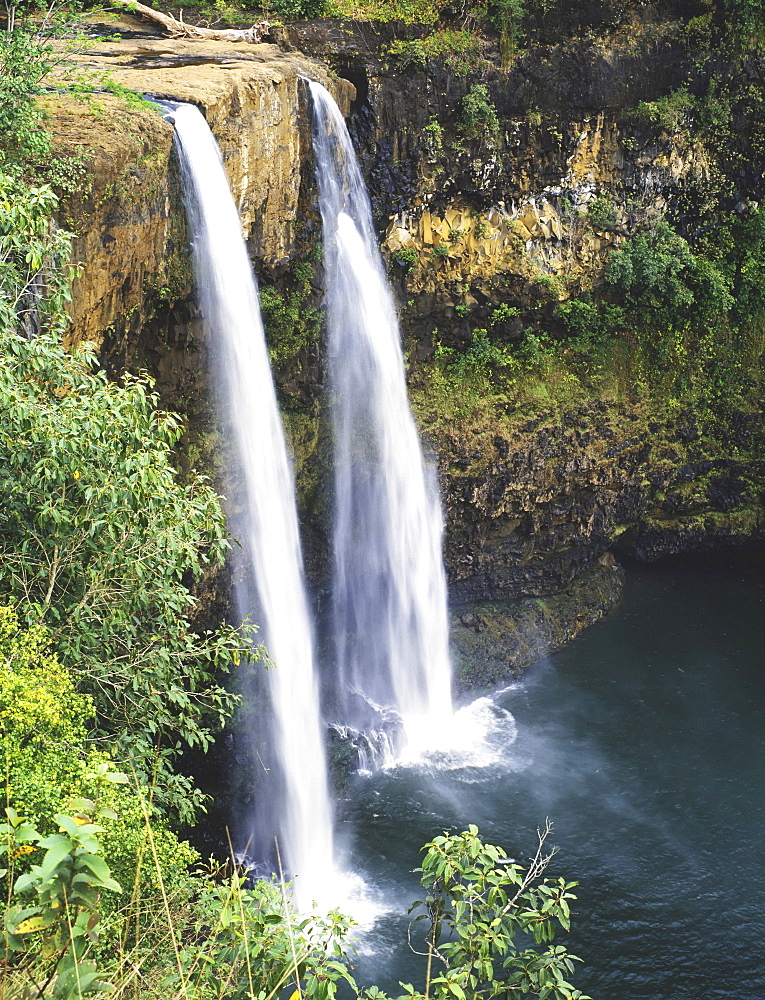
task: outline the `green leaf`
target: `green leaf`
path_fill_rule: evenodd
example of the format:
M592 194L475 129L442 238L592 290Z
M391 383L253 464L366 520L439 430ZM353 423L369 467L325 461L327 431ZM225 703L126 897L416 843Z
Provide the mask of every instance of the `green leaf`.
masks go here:
M53 876L64 861L69 860L75 845L70 838L59 835L52 835L39 843L47 849L39 868L39 878L42 882L46 882Z

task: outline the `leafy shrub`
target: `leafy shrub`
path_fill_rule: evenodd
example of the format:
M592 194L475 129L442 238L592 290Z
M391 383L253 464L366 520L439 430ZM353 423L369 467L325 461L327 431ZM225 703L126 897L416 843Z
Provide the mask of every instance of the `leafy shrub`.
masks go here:
M0 32L0 146L0 163L16 162L28 159L41 160L50 152L50 139L42 125L46 117L35 101L43 89L41 82L50 68L52 57L51 46L38 38L32 21L20 18Z
M308 19L321 17L325 14L327 5L326 0L269 0L261 6L267 15L275 15L289 19Z
M388 49L388 54L394 59L396 71L403 73L411 69L422 70L426 67L429 55L422 39L396 39Z
M458 380L473 379L483 380L488 378L496 367L512 366L514 362L511 352L503 345L490 341L487 330L480 328L472 330L470 344L466 350L459 352L449 348L439 347L436 352L436 360L440 365L448 367L450 374Z
M418 263L419 257L417 249L413 246L408 246L396 251L393 256L397 263L406 268L407 271L412 269Z
M584 342L602 343L609 337L626 327L626 315L622 307L606 302L596 305L588 295L558 303L557 313L561 318L569 335Z
M327 0L327 13L333 16L344 16L383 21L401 21L405 23L433 24L437 21L442 4L439 0Z
M462 834L437 836L424 847L421 882L427 898L410 909L419 911L413 923L425 922L428 953L424 994L403 983L404 995L412 1000L458 1000L533 994L553 1000L588 1000L567 981L577 959L562 946L553 943L557 926L569 930L575 882L542 877L554 852L543 852L549 824L527 869L512 863L502 849L482 842L474 825ZM269 997L294 987L311 1000L334 1000L341 985L352 996L388 1000L375 985L361 991L352 976L348 944L349 921L336 913L298 920L287 903L281 888L266 882L247 889L240 874L234 873L224 884L212 879L204 880L194 924L181 951L178 971L167 979L168 987L184 981L186 997L224 996L237 1000L252 996ZM435 975L432 958L439 960Z
M506 322L519 316L520 311L517 307L511 306L508 303L504 302L492 310L489 321L489 325L493 327L502 323Z
M313 274L310 264L299 263L285 280L283 290L264 284L260 287L260 301L272 362L277 366L285 364L309 345L317 342L321 328L321 315L311 302L311 281Z
M697 259L705 258L716 271L725 274L730 283L733 300L730 318L739 329L761 326L765 315L765 212L758 210L750 210L744 219L733 215L726 222L715 227L698 243Z
M694 255L685 239L679 235L663 220L650 233L638 235L610 256L605 278L611 286L622 294L626 305L633 313L639 325L656 329L677 327L687 324L692 316L712 320L726 313L733 305L729 278L713 264Z
M0 751L2 755L5 792L3 799L33 824L40 825L52 814L63 809L69 797L83 794L83 776L88 767L84 751L87 726L93 723L96 709L91 698L76 691L71 674L50 653L50 638L45 628L37 623L27 630L22 630L17 617L9 607L0 607Z
M201 477L193 475L185 486L175 483L171 452L181 432L177 417L157 412L157 400L147 379L126 377L123 386L108 383L89 352L71 356L49 335L31 340L0 330L0 458L3 470L0 480L0 592L18 603L19 613L29 622L46 621L63 662L79 670L111 732L136 753L136 763L148 775L158 739L170 737L206 747L213 728L226 720L236 701L216 679L247 646L228 628L200 637L188 621L196 602L184 583L222 561L228 545L218 496ZM176 804L186 808L185 792Z
M141 798L147 795L113 769L107 755L116 748L89 743L86 732L96 716L93 699L76 691L74 675L51 654L49 632L38 623L24 630L12 609L0 606L0 757L3 767L2 800L43 834L54 832L51 817L68 810L73 802L90 801L109 813L109 821L100 839L107 862L120 882L140 889L140 895L155 898L159 878L176 887L188 886L187 869L197 858L197 854L177 838L156 815L152 822L160 876L153 864L142 865L140 860L146 852L146 819L152 807L141 808Z
M214 728L226 720L236 701L217 680L237 658L250 652L244 635L225 628L199 636L189 622L196 603L186 584L222 562L229 547L220 500L204 478L192 473L183 485L177 483L171 458L182 429L178 417L159 412L149 379L126 376L121 386L108 381L88 348L71 355L61 345L69 276L64 257L70 243L67 235L55 231L48 220L57 200L48 186L28 189L7 175L0 176L0 472L0 592L27 624L45 622L62 663L77 670L111 734L130 752L141 775L148 781L158 759L167 774L157 793L190 819L196 801L188 782L168 772L169 759L182 744L207 746Z
M680 88L670 94L650 102L640 102L637 108L637 115L650 123L671 133L683 131L691 125L698 106L697 98L685 88Z
M426 153L430 159L436 159L442 155L443 151L443 138L444 130L438 121L435 117L431 117L430 121L423 129L423 136Z
M587 213L587 218L589 223L593 230L600 231L612 229L616 223L618 217L618 213L616 207L611 199L606 195L601 194L588 206Z
M763 13L762 0L723 0L724 13L726 21L730 28L735 34L745 37L762 29L763 19Z
M429 956L440 958L442 971L431 979L425 993L441 1000L470 996L472 1000L500 996L512 997L531 994L556 1000L590 1000L567 981L578 959L561 946L553 944L557 927L570 930L570 901L577 898L571 891L579 883L542 877L554 852L544 855L544 845L551 828L548 822L528 870L512 862L503 849L482 842L474 825L461 834L444 834L425 845L421 882L429 895L419 905L428 924L426 939Z
M350 971L348 933L353 922L334 911L325 916L314 915L302 919L293 911L283 886L262 880L249 888L242 873L234 872L223 883L213 875L202 876L198 883L199 894L192 923L181 951L177 971L164 979L170 989L183 982L185 997L198 998L224 996L233 1000L279 996L286 987L314 1000L333 1000L341 980L351 987L354 996L359 993Z
M458 127L460 132L466 139L484 142L490 146L496 146L500 133L500 124L496 109L490 99L487 87L483 84L474 84L466 95L462 99Z
M50 218L58 202L50 185L26 186L16 171L0 171L0 331L18 330L30 336L44 332L62 334L67 324L65 305L71 298L70 283L75 270L69 266L72 234L55 227Z
M101 979L96 963L88 957L99 936L100 892L121 893L121 887L112 877L108 866L100 855L101 849L97 836L103 829L93 821L99 814L92 803L80 803L78 815L55 814L58 831L45 837L11 808L6 809L7 822L0 824L0 859L4 857L10 868L1 871L12 885L4 915L0 954L0 971L6 981L11 976L27 984L18 995L44 997L46 992L62 1000L81 1000L84 994L111 992L109 984ZM40 862L16 877L16 859L41 849L45 851Z
M506 67L517 50L521 32L523 18L526 11L526 0L493 0L491 6L492 20L500 35L500 55L503 67Z

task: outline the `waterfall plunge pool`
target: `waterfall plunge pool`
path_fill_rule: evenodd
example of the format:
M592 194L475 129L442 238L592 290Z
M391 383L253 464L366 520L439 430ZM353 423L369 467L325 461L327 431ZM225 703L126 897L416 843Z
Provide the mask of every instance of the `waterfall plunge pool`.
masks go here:
M598 1000L702 1000L765 996L765 861L761 850L765 820L765 708L765 574L763 562L693 561L630 569L624 599L612 615L561 652L534 666L523 681L463 709L457 719L471 745L463 750L382 771L360 780L338 811L351 865L386 911L361 937L356 973L359 983L376 984L397 996L399 980L423 986L423 960L409 953L406 934L408 905L420 896L416 872L421 844L445 829L461 830L476 822L483 837L523 861L535 848L535 830L549 815L559 850L549 872L581 880L569 948L584 960L572 982Z

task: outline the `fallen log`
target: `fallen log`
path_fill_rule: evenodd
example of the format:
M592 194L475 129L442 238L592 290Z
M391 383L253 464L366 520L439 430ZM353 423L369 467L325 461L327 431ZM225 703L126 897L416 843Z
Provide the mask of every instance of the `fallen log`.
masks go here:
M257 43L270 33L270 23L264 20L257 23L246 29L215 29L199 27L187 24L182 20L149 7L135 0L110 0L111 5L118 7L128 12L137 14L145 19L158 24L165 28L172 37L182 37L220 41Z

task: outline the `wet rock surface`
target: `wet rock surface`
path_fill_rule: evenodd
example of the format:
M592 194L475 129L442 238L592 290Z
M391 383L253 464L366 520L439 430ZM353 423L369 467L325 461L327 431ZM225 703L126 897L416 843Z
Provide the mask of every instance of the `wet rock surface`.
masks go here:
M488 602L474 601L452 607L450 635L454 670L455 694L487 690L520 678L528 666L565 645L585 628L601 619L619 601L626 573L608 553L594 567L584 572L564 591L546 598L524 598L516 601Z
M651 408L598 401L555 415L534 417L517 425L512 433L497 428L472 440L442 431L436 436L448 523L446 551L453 600L461 601L551 594L560 591L613 547L634 558L650 562L665 555L741 546L764 535L765 519L760 498L765 465L761 459L731 459L730 452L745 447L755 456L765 440L765 413L750 415L742 440L720 439L720 430L705 426L689 436L687 416L659 419Z

